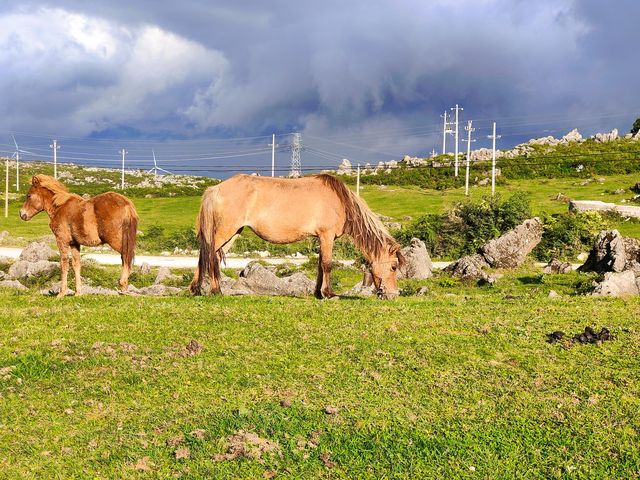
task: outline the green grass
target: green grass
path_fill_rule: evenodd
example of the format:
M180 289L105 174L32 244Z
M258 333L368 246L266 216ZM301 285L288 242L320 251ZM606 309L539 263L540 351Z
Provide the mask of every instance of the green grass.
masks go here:
M95 297L57 299L0 291L0 329L0 368L15 367L0 380L0 462L3 478L261 478L265 472L276 472L279 478L632 478L640 475L640 452L637 447L640 430L640 364L640 299L601 299L571 295L584 275L542 275L526 268L503 277L494 288L479 288L438 277L422 283L430 289L426 297L403 297L393 302L358 299L331 301L286 298L176 297L167 298ZM242 429L279 443L281 455L265 455L262 460L240 459L216 462L212 457L225 451L225 438ZM545 342L544 334L559 329L572 334L588 325L610 327L617 339L598 345L553 346ZM192 338L204 346L202 353L187 357L181 353ZM191 458L176 460L174 451L187 446ZM325 453L337 465L329 470L318 457ZM135 464L147 456L148 473L135 470ZM185 438L178 447L166 445L168 440L181 435ZM546 298L551 287L564 295L559 299ZM339 408L335 416L323 413L327 404ZM318 437L316 448L304 443L311 436ZM204 428L202 439L189 433ZM291 400L291 407L280 406L282 399Z

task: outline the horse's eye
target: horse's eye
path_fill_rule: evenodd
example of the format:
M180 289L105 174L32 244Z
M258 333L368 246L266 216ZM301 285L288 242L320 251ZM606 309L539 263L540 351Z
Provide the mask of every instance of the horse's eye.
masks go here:
M397 266L395 265L394 264L391 268L392 271L396 271L397 270Z

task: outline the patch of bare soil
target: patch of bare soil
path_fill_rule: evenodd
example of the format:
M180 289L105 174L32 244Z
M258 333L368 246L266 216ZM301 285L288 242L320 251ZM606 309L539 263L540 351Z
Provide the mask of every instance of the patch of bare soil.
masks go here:
M264 454L274 454L281 455L281 449L278 442L263 438L252 432L248 432L240 430L227 438L226 445L226 453L222 454L217 454L213 456L214 461L234 460L240 458L247 458L255 460L261 460Z

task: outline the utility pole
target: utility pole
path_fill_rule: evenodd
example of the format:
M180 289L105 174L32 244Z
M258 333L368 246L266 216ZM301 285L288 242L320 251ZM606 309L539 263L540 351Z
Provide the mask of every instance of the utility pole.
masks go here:
M356 191L356 195L359 196L360 196L360 164L358 164L357 167L357 174Z
M301 176L301 160L300 155L302 148L301 137L301 133L293 133L292 143L291 150L291 169L289 175L292 178L297 178Z
M53 142L50 146L53 150L53 156L54 174L54 178L57 179L57 151L60 147L61 146L57 144L57 140L55 139L51 142Z
M476 141L471 139L471 133L476 130L472 126L472 120L469 120L465 129L468 133L467 144L466 167L465 184L465 195L468 196L469 194L469 183L470 165L471 147L471 143Z
M6 179L5 192L5 218L9 217L8 216L8 208L9 186L9 160L8 156L5 160Z
M444 119L443 128L443 134L442 155L446 154L446 136L448 132L450 134L454 132L449 128L447 127L452 124L446 120L448 115L446 111L446 109L443 115L440 117Z
M122 154L122 162L121 181L121 190L124 190L125 186L125 154L128 153L124 148L118 152Z
M278 145L275 142L275 134L272 134L272 143L271 143L267 145L272 147L272 155L271 172L271 176L275 178L275 149Z
M455 176L458 177L458 167L459 143L458 138L459 140L459 111L464 110L456 104L455 107L451 108L452 111L455 110L455 168Z
M493 122L493 134L487 137L492 140L492 170L491 193L493 197L495 191L495 187L496 165L496 140L502 136L496 134L496 122Z

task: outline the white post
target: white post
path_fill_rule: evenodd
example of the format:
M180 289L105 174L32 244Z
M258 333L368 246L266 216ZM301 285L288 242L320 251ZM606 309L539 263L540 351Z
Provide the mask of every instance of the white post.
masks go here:
M456 104L454 108L451 108L451 110L455 110L455 164L454 162L455 168L455 176L458 177L459 164L458 160L459 154L459 110L464 110Z
M472 141L476 141L471 139L471 133L476 130L472 126L472 122L473 121L469 120L465 128L468 132L467 145L466 166L465 185L465 195L468 196L469 194L469 183L470 165L471 145Z
M275 134L272 134L272 142L269 146L273 147L272 148L272 155L271 172L271 176L275 178L275 146L276 148L275 139Z
M121 190L124 190L125 186L125 154L127 153L125 149L123 148L120 152L122 155L122 161L121 180Z
M447 112L445 111L443 116L444 120L443 127L443 134L442 153L443 155L446 154L446 134L448 133L447 128Z
M19 163L20 159L19 155L19 151L16 151L16 191L19 191Z
M356 191L356 195L359 196L360 196L360 164L358 164L357 169L357 176Z
M50 146L53 150L53 160L54 174L54 178L57 179L57 150L61 147L57 144L57 140L54 139L52 142L53 142Z
M6 176L5 195L5 218L9 217L8 216L8 208L9 186L9 159L7 156L5 163Z
M493 134L487 137L492 139L492 170L491 193L493 197L495 191L495 187L496 165L496 139L501 137L498 135L496 135L496 122L493 122Z

